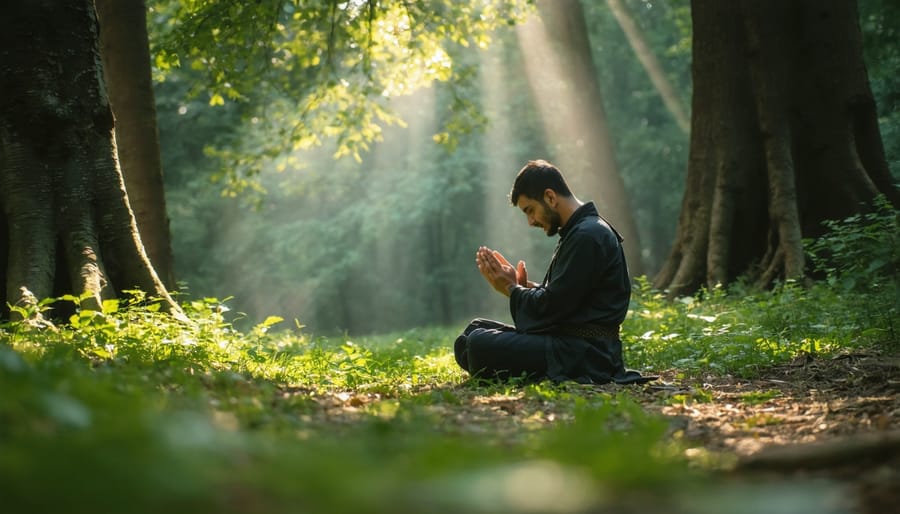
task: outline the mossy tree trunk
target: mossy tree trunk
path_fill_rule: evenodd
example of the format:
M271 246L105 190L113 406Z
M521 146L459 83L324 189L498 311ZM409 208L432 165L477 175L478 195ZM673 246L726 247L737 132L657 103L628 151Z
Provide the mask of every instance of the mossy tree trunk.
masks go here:
M116 296L120 291L135 288L163 298L167 307L177 309L154 271L141 244L117 162L114 141L114 123L106 93L98 44L98 26L93 0L78 0L62 3L49 0L20 0L8 3L0 20L0 183L0 305L15 304L67 293L88 295L84 306L97 308L103 299Z
M693 94L691 138L687 182L674 248L653 284L673 296L692 292L699 287L726 284L745 273L763 286L777 279L798 279L804 276L805 262L801 239L822 234L822 220L839 219L866 209L876 195L883 194L895 205L900 205L900 195L890 176L877 123L875 106L862 56L862 47L855 0L816 1L746 0L741 1L693 0Z

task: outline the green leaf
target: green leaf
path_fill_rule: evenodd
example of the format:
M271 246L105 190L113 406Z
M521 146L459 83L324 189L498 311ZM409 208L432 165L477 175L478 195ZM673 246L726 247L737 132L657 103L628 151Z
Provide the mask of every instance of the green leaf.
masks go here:
M119 300L115 299L107 299L103 300L101 309L104 314L112 314L118 312L119 308Z

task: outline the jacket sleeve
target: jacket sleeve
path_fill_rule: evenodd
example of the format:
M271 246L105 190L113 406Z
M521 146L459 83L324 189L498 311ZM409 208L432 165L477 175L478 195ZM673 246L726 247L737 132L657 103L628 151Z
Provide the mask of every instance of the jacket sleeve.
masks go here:
M581 305L591 289L593 280L593 272L598 262L602 262L601 248L597 242L586 233L580 231L570 234L569 239L561 244L549 283L544 287L531 288L517 287L512 290L510 296L510 310L517 329L523 332L531 332L547 328L564 321Z

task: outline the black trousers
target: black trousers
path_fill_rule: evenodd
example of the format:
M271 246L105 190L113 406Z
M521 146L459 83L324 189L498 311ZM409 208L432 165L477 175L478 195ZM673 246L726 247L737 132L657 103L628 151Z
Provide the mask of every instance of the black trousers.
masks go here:
M506 379L520 377L531 379L540 379L547 375L547 354L548 336L542 335L517 333L514 327L497 321L479 318L472 321L455 341L454 350L457 363L474 377L493 379Z
M496 321L478 318L472 321L455 341L454 350L457 363L474 377L489 379L505 379L521 377L531 380L549 379L558 382L571 380L584 384L603 384L611 382L619 384L642 384L659 378L655 376L642 376L639 372L625 369L622 357L622 341L617 337L602 337L594 339L555 336L547 334L527 334L516 332L515 327Z

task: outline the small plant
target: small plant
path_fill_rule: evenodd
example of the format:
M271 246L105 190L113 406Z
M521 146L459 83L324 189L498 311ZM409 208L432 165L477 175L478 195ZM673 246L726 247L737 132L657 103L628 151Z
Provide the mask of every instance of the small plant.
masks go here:
M824 223L830 232L813 241L806 241L807 252L816 270L826 276L827 282L832 289L841 292L847 308L844 317L855 321L861 330L867 331L877 326L888 333L885 339L896 344L899 338L896 321L900 316L900 304L897 300L900 295L900 210L894 209L883 195L875 198L872 212Z
M806 241L806 249L816 271L824 273L829 282L847 291L870 291L892 285L896 290L900 268L900 211L893 208L884 196L879 196L874 200L872 212L854 215L841 220L826 221L827 233L817 239Z

